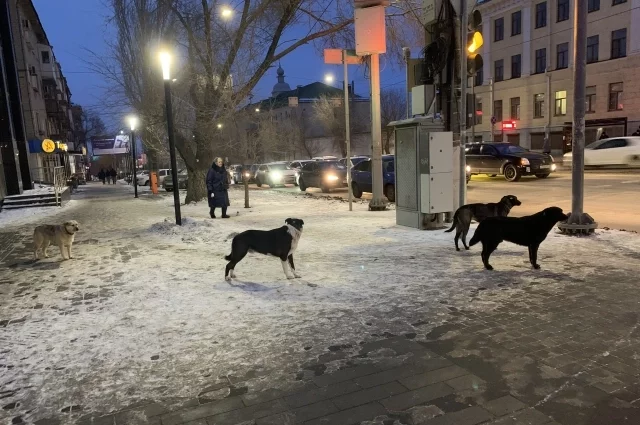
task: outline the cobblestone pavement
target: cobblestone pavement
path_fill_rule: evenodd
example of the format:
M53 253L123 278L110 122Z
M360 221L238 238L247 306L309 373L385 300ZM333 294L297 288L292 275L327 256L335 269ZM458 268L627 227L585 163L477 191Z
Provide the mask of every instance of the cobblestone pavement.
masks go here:
M441 301L447 312L445 320L428 317L412 324L414 332L396 335L374 329L358 340L329 347L312 362L296 365L299 372L286 381L272 381L259 370L250 371L243 376L213 376L210 385L192 388L192 397L175 400L151 400L139 402L116 412L83 412L81 406L65 405L57 416L36 420L37 425L79 424L234 425L354 425L473 425L477 424L514 425L616 425L640 423L640 293L636 274L604 268L582 281L564 281L560 276L555 282L531 280L528 284L500 285L494 288L479 287L468 294L468 308L453 307L445 300ZM28 253L27 244L32 225L0 231L0 259L2 266L19 271ZM27 423L11 412L19 410L19 403L2 403L13 395L0 387L0 416L8 424ZM0 294L21 295L22 288L5 289L12 285L11 273L1 273ZM86 219L103 201L96 199L76 211L76 216ZM133 247L112 253L125 262L139 254L139 248ZM0 318L0 343L3 327L20 326L24 318ZM639 253L621 252L637 264ZM107 222L96 226L96 232L109 228ZM336 370L330 366L340 359L341 368ZM95 243L86 238L83 243Z

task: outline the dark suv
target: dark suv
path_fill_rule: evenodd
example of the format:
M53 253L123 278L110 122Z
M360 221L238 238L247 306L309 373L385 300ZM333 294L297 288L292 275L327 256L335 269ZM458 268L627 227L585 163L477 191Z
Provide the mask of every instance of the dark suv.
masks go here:
M506 181L516 182L523 176L534 175L539 178L545 178L549 176L551 172L556 171L556 166L551 155L533 152L518 146L509 143L493 142L483 142L469 145L466 149L466 162L469 167L471 175L486 174L492 177L499 175L503 175Z
M305 192L307 188L313 187L321 188L323 192L328 193L331 189L347 187L347 168L338 161L331 161L316 161L305 164L300 171L298 181L300 190Z

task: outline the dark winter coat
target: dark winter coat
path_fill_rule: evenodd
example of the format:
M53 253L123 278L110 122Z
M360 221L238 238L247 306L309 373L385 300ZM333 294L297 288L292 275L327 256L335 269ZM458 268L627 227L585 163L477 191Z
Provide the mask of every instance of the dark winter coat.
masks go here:
M208 202L210 208L221 207L226 207L230 205L228 193L229 181L229 176L225 166L219 167L214 163L208 172L206 180L208 192ZM214 196L211 196L212 192Z
M100 171L98 174L98 178L101 180L104 180L106 176L105 172L104 171Z
M109 173L111 177L117 177L117 171L115 169L111 169Z

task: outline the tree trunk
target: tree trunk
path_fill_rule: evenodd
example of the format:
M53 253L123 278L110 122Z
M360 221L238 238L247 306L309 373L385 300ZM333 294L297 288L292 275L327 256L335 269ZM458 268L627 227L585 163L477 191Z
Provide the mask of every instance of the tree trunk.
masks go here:
M386 130L385 132L384 149L385 154L390 154L390 141L391 135L390 131Z
M200 168L192 169L188 168L188 176L187 193L185 201L186 205L193 202L198 202L204 199L205 201L207 198L207 194L206 177L208 170L208 166L207 169L198 169Z

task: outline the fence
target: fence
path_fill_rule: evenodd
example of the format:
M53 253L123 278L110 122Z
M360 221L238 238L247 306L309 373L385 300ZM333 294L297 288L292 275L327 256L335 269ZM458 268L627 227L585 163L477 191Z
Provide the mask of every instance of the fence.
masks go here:
M53 172L53 180L55 196L57 206L62 206L62 193L65 189L67 185L67 180L65 167L61 166L57 166L59 167L54 167Z

